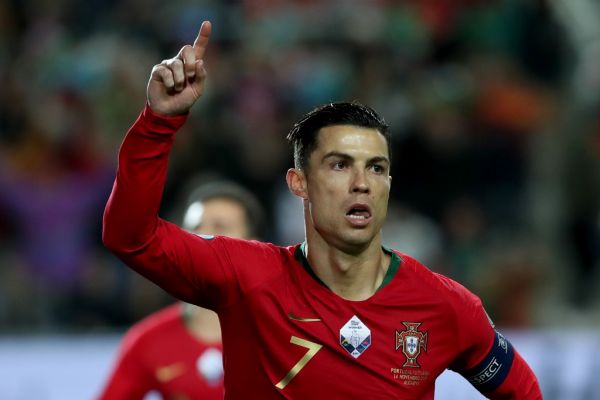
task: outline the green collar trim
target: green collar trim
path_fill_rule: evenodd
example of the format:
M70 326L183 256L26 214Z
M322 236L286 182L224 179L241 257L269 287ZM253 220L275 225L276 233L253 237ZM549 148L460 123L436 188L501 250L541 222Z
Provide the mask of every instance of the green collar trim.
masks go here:
M391 261L383 280L377 290L378 291L384 287L393 279L400 267L402 260L400 256L385 246L382 246L383 251L387 254L391 256ZM304 242L299 246L297 247L294 255L295 257L310 276L314 278L318 283L327 288L328 287L315 273L305 256L305 252L306 242Z
M389 248L382 246L384 252L391 256L390 264L382 282L378 289L378 291L387 285L393 279L400 267L402 260L400 256Z

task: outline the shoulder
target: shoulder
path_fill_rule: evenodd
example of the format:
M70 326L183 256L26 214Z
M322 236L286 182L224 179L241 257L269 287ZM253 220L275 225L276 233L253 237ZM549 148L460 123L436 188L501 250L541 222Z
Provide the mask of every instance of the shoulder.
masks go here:
M424 289L428 289L434 292L455 307L474 306L481 306L481 301L477 296L464 286L458 282L442 274L433 271L414 258L406 254L397 251L393 251L402 259L401 268L404 274L412 275Z
M178 302L161 309L149 315L129 328L125 334L123 342L125 346L130 348L143 346L146 343L161 335L164 331L173 329L173 327L179 326L184 327L182 313L182 304Z
M299 245L284 247L266 242L217 236L210 241L217 258L222 259L223 275L228 282L234 282L243 292L247 292L285 273L289 270L288 266L294 261L294 251Z
M203 243L212 247L223 249L230 253L235 253L236 255L251 256L274 257L284 257L289 253L289 249L296 246L283 247L267 242L256 240L252 240L236 238L225 236L202 235L191 234L196 237L199 243Z
M424 295L431 301L432 300L443 306L446 311L445 317L455 325L460 333L461 338L459 342L464 346L477 341L477 338L481 339L482 346L486 347L493 338L493 323L486 311L480 298L460 283L444 275L434 272L410 256L400 253L405 270L405 274L414 279Z
M271 269L280 263L283 263L294 257L294 250L299 245L284 247L267 242L255 240L247 240L222 236L216 236L211 240L219 251L219 248L228 255L231 261L237 264L255 264L256 268L266 268Z

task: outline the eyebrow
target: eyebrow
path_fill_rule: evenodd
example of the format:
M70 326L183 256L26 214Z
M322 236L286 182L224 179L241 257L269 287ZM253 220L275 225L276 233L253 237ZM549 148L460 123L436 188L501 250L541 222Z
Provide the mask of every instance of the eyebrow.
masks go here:
M322 162L329 158L334 157L336 157L347 160L355 160L353 159L355 158L348 154L335 151L331 151L323 156L322 158ZM373 164L383 162L389 164L390 164L390 162L388 158L384 156L375 156L377 157L370 158L367 163L368 164Z

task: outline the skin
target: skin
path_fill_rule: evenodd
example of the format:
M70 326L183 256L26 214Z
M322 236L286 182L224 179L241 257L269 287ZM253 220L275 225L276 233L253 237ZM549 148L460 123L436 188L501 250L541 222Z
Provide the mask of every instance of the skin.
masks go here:
M203 94L206 75L203 58L212 29L210 21L204 21L201 26L197 37L192 45L185 45L174 58L168 59L153 67L147 87L147 103L154 112L164 115L177 115L187 113L199 97Z
M245 210L237 201L227 198L213 198L200 203L202 211L192 232L199 234L209 234L233 237L238 238L249 238L251 235L249 228Z
M389 159L386 140L377 130L347 125L335 125L322 128L317 135L317 147L309 156L308 167L304 171L292 168L288 171L287 180L291 191L303 199L307 242L307 257L316 274L337 294L350 300L363 300L371 296L381 284L390 262L390 257L382 251L381 227L385 221L391 181L389 174ZM358 213L364 218L353 218L347 214L354 207L367 208L369 212Z
M290 190L303 199L307 242L307 257L317 276L335 293L344 298L352 300L364 300L373 295L383 280L391 259L383 251L380 229L386 216L391 180L389 173L389 158L385 139L377 130L343 125L323 127L318 134L317 147L310 156L307 170L289 169L286 178ZM203 59L212 29L210 22L204 21L193 44L184 46L174 58L164 61L153 67L147 88L147 102L154 112L165 115L175 115L187 113L203 92L206 73ZM352 219L346 214L354 203L367 206L371 210L367 219Z

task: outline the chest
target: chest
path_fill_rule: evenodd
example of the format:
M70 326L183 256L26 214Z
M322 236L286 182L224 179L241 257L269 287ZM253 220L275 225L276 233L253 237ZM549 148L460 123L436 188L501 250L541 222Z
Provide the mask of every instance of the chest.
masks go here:
M389 290L387 294L378 294L367 301L355 302L342 299L316 282L299 282L292 279L282 279L253 292L246 303L247 313L254 316L251 329L246 329L249 339L261 350L257 353L261 366L274 386L292 398L339 398L343 395L374 399L400 398L421 399L432 398L435 379L451 362L458 351L455 338L455 328L444 305L434 298Z

